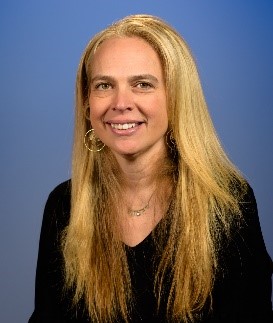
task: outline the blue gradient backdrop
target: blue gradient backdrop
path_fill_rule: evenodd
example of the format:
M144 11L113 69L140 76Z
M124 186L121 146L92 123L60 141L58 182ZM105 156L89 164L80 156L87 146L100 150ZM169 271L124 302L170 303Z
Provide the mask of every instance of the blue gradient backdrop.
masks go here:
M126 15L136 13L148 13L160 16L168 21L181 32L191 47L197 61L211 113L223 145L234 163L240 168L254 189L258 204L261 225L268 251L273 257L273 199L272 195L273 177L273 63L273 0L251 1L247 0L215 1L210 0L126 1L94 1L88 0L44 1L30 0L26 1L0 0L0 125L1 161L0 170L1 185L0 204L1 219L0 246L1 253L0 276L0 321L4 323L25 323L33 308L35 270L43 208L48 194L58 183L69 178L73 120L74 90L75 73L82 51L92 35L113 21Z

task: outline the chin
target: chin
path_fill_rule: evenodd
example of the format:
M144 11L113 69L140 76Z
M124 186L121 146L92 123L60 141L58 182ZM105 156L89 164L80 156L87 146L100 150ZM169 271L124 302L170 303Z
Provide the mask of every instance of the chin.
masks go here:
M138 155L142 152L141 151L140 149L132 148L126 147L128 148L116 148L118 147L112 148L110 146L110 148L114 155L117 155L125 157L133 157Z

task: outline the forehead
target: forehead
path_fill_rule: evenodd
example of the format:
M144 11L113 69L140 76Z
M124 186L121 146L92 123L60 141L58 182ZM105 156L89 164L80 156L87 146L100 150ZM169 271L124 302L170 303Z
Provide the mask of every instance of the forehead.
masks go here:
M160 60L158 54L150 44L141 38L137 37L115 37L106 40L98 47L93 56L91 62L92 70L92 74L97 73L99 69L99 73L109 70L118 71L116 70L130 71L128 70L147 69L153 71L157 73L162 73L162 68Z

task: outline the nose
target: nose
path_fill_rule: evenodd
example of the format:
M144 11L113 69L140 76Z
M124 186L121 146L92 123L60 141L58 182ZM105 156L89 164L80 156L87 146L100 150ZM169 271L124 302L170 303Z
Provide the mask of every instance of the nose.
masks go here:
M123 111L127 110L131 111L133 108L133 101L131 89L127 87L121 88L123 87L117 87L115 93L112 104L112 109L115 111Z

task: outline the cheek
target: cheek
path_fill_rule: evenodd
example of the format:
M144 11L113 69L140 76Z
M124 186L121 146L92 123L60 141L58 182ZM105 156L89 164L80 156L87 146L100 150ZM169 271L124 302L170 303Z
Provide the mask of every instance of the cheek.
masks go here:
M168 117L167 108L165 104L161 106L158 112L158 117L157 119L158 125L161 129L161 131L166 132L168 128Z
M101 117L97 115L96 111L93 110L95 109L90 108L90 121L93 128L97 128L99 123L100 118Z
M102 118L103 115L107 112L109 104L109 98L94 97L90 96L89 100L90 112L90 116L94 118Z
M100 138L101 134L102 136L102 132L100 132L105 130L105 126L103 121L104 117L103 108L100 109L98 106L90 106L90 122L92 127Z
M96 121L96 119L97 119L101 116L100 113L101 110L98 104L97 100L90 98L89 99L89 104L90 110L89 112L91 123Z
M91 105L90 103L89 113L90 121L93 128L94 128L94 125L96 128L96 124L98 119L97 110L94 105Z
M156 119L163 125L168 124L168 117L167 106L165 97L161 97L163 98L159 98L154 102L153 107L153 114Z

